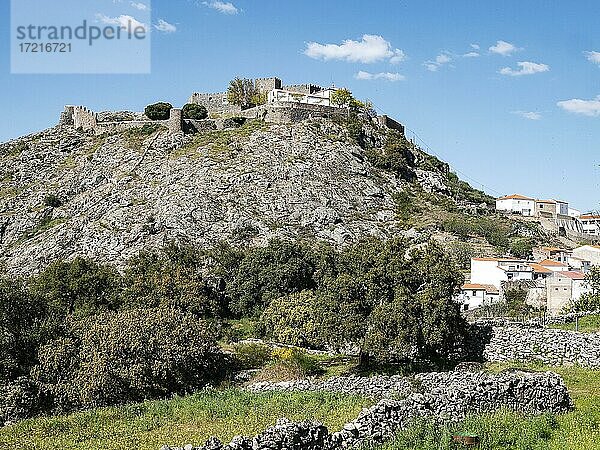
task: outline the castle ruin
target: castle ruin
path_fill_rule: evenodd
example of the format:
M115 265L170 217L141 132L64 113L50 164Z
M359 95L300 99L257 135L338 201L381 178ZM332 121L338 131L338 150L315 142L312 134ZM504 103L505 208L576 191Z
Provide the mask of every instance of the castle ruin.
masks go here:
M330 95L336 91L335 87L324 87L312 84L283 85L281 79L274 77L254 79L255 89L266 98L266 103L246 109L229 102L227 92L207 93L194 93L189 97L188 103L201 105L205 107L209 115L208 119L196 120L183 118L181 109L173 108L167 120L151 120L142 114L132 114L133 118L111 117L109 113L100 119L98 114L82 106L67 106L61 115L60 124L70 126L97 134L121 131L150 124L159 124L165 126L171 133L182 132L199 132L227 127L227 119L235 118L256 119L274 123L295 123L307 119L319 117L330 118L348 116L348 108L332 104ZM383 115L376 118L377 123L381 126L404 132L404 126L387 116Z

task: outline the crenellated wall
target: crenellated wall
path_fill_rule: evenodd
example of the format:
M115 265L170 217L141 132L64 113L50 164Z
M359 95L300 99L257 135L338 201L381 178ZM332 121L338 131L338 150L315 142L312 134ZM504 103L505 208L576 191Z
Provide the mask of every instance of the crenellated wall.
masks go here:
M237 113L242 111L241 106L230 104L227 98L227 92L222 92L220 93L193 93L191 97L189 98L188 103L201 105L205 107L209 113Z

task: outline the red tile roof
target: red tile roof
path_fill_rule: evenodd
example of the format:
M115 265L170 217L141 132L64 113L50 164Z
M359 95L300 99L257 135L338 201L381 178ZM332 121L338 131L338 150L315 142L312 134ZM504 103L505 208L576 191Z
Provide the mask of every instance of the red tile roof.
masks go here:
M463 291L464 290L484 290L488 293L499 293L498 290L494 285L486 284L467 283L462 286Z
M498 200L516 199L521 200L533 200L535 199L531 198L518 194L513 194L507 196L499 197Z
M562 271L564 272L559 272L559 274L568 278L575 280L582 280L585 278L585 274L581 272L575 271Z
M567 267L567 265L563 263L556 261L548 259L546 259L544 260L539 262L538 264L542 266L549 267Z

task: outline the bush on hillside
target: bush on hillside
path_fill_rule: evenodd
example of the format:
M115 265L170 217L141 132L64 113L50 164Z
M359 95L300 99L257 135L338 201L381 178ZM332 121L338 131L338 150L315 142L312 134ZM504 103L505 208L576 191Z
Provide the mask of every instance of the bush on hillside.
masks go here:
M265 310L261 316L259 324L265 337L276 342L299 346L319 349L324 347L326 343L325 332L331 321L334 313L328 305L312 291L306 290L298 293L294 293L274 299Z
M31 295L40 302L48 305L50 314L61 323L63 317L70 314L91 315L99 312L118 309L120 303L121 277L114 266L106 264L100 264L90 259L79 257L70 262L59 261L51 264L42 272L29 280Z
M211 326L192 315L171 309L144 308L106 314L69 322L67 334L41 347L39 351L39 363L32 371L33 380L38 383L42 392L52 399L55 411L61 412L81 408L89 408L164 397L173 394L183 394L199 388L210 382L218 381L221 374L222 360L216 346L215 333Z
M272 355L273 361L262 369L253 377L253 381L268 381L272 382L285 381L305 378L323 373L323 370L317 360L301 349L293 348L281 348L273 350Z
M123 277L124 282L123 301L125 307L159 307L176 308L180 310L190 312L200 317L211 318L222 316L224 307L203 273L203 266L205 259L204 251L191 247L172 243L159 250L143 251L129 261Z
M197 104L185 104L182 110L183 118L188 119L201 120L207 118L208 114L207 110L204 106Z
M170 103L163 102L159 102L147 106L144 111L146 116L151 120L165 120L169 119L170 111L173 107Z
M3 275L0 279L0 384L9 382L20 376L26 375L35 361L37 348L46 337L45 331L46 305L42 300L32 298L29 294L24 281L19 279L11 279Z
M315 281L313 277L316 267L311 247L298 243L278 241L271 241L267 247L250 249L244 256L229 277L227 284L226 291L230 301L230 308L232 312L241 316L248 316L259 315L273 299L292 293L315 287Z

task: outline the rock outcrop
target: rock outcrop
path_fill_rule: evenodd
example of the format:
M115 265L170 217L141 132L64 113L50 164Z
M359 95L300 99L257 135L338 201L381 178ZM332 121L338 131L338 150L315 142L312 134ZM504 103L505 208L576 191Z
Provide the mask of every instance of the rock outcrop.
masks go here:
M327 119L311 119L295 124L271 124L251 122L238 129L203 133L195 135L169 134L162 130L137 129L96 136L63 125L0 145L0 237L1 261L14 273L34 272L54 260L85 256L119 264L143 249L160 246L171 240L208 245L224 240L234 243L261 244L272 238L318 238L342 245L368 235L384 237L397 233L394 196L407 182L377 169L370 163L363 149L352 141L346 128ZM374 146L381 146L387 130L371 123L366 135ZM419 172L419 179L424 180L428 190L443 190L439 174Z

